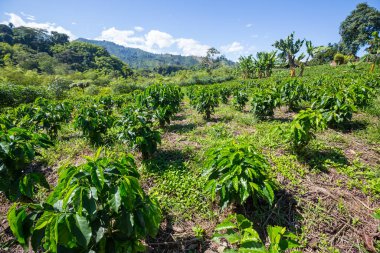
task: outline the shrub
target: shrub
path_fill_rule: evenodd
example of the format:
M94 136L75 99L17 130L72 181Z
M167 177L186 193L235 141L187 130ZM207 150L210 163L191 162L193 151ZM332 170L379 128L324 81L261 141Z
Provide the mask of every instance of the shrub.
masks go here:
M243 110L245 106L248 101L248 96L245 90L238 90L234 92L233 103L235 108L240 111L244 111Z
M319 129L323 129L327 126L324 118L320 111L316 110L308 109L306 110L301 110L294 118L289 127L286 131L285 135L286 135L289 142L291 143L294 150L298 151L305 147L311 140L315 138L314 132Z
M259 234L253 229L253 223L242 215L238 214L232 214L214 228L217 232L213 235L213 240L220 242L220 239L225 239L228 243L228 247L222 252L248 252L277 253L288 252L289 249L297 248L301 245L296 241L297 237L292 233L286 231L286 228L277 226L267 226L267 232L269 239L269 245L262 241Z
M206 184L205 188L211 195L213 201L218 194L220 198L220 205L223 209L232 203L244 204L249 197L258 198L262 198L272 205L274 198L273 185L267 176L268 163L262 155L252 147L246 144L241 144L231 143L231 144L209 150L206 154L207 159L206 164L206 168L203 175L207 176L208 183Z
M101 143L102 138L102 134L106 134L107 130L113 125L114 120L104 108L103 106L97 105L93 105L89 106L85 106L80 109L79 113L75 119L74 124L75 129L81 129L84 135L88 137L93 144L97 144Z
M135 148L142 153L142 159L148 159L156 152L158 144L162 143L161 142L161 136L159 131L154 130L152 121L151 116L147 111L140 107L128 107L125 111L123 116L116 122L116 125L122 127L118 135L118 139L127 141L134 148Z
M38 97L49 98L49 96L45 89L41 87L28 86L24 86L8 84L0 84L0 108L7 107L15 107L23 103L31 103L35 101Z
M252 108L251 110L256 117L260 119L273 116L274 114L274 110L277 105L277 100L273 93L268 91L262 91L264 92L259 92L255 93L252 99L251 106L252 104Z
M221 88L220 91L219 91L222 103L227 104L228 102L228 100L231 94L231 90L228 88Z
M25 129L17 128L4 129L0 131L0 192L3 192L7 198L13 201L17 200L21 196L25 196L31 199L33 195L36 184L49 188L49 186L42 174L38 173L25 173L26 168L30 165L34 158L38 155L37 148L47 148L52 144L47 136L43 134L35 134Z
M305 95L304 94L304 88L303 84L296 80L290 79L289 79L281 86L280 90L280 94L282 102L289 107L289 110L295 111L299 109L300 103Z
M204 114L205 119L209 120L211 117L211 115L214 111L216 106L217 107L219 103L218 96L219 95L209 89L205 88L204 88L200 90L199 90L195 96L194 98L194 102L192 102L192 103L198 112Z
M321 109L324 117L329 125L336 127L341 124L344 124L351 120L354 111L356 111L356 108L351 98L349 98L347 92L343 91L339 91L335 92L328 92L326 93L316 101L313 104L313 108Z
M337 65L341 65L345 63L345 56L343 54L339 53L338 53L334 55L334 61L335 61Z
M18 242L27 249L30 247L36 252L142 252L146 249L140 241L148 236L155 236L158 230L161 218L161 213L157 203L146 195L138 182L139 176L132 156L130 155L115 161L108 158L99 158L99 150L94 159L88 159L88 163L78 166L69 166L60 169L58 184L45 202L39 205L24 205L20 207L14 206L8 211L8 220L12 231Z

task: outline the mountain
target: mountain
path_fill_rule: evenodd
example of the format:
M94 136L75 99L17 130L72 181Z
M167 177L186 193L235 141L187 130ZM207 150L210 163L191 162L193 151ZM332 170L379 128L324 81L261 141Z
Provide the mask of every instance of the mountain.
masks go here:
M122 46L112 42L106 41L92 40L81 38L77 39L80 41L89 43L104 47L110 54L117 57L127 64L132 68L152 69L164 66L175 66L184 68L188 68L192 67L201 63L201 57L191 56L186 56L167 54L156 54L144 51L140 49L127 47ZM223 64L230 65L235 64L231 61L223 58Z
M126 63L132 68L139 68L150 69L155 68L161 66L179 66L187 68L191 67L200 63L201 59L200 57L190 56L186 56L166 54L156 54L144 51L140 49L121 46L112 42L106 41L91 40L80 38L77 40L89 43L104 47L111 55L114 55Z

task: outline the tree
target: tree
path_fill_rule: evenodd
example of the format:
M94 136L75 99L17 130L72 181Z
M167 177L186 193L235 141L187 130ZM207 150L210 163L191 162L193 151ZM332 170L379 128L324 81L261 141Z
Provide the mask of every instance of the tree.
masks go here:
M380 30L380 12L376 9L370 6L366 3L361 3L357 5L355 10L341 23L339 32L342 38L342 42L352 55L356 55L361 46L365 46L372 37L372 33Z
M256 58L254 58L254 64L259 78L266 77L270 77L272 72L272 68L274 67L276 58L276 51L271 51L273 52L259 52L256 54Z
M295 74L294 68L296 67L296 62L295 64L296 56L296 55L300 50L305 40L303 39L304 40L299 39L295 40L294 36L294 32L293 32L285 39L281 39L273 44L273 46L281 51L279 55L280 59L281 58L287 59L288 64L291 69L291 75L294 76Z
M213 47L208 49L206 57L204 57L202 61L202 64L206 69L209 74L213 68L214 68L216 64L217 55L221 54L220 53L218 50Z

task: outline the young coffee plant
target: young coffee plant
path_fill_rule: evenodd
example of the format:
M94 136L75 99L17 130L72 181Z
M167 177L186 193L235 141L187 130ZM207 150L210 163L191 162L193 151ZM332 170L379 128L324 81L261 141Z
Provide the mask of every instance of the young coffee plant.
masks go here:
M33 120L35 124L42 127L51 138L57 138L58 132L61 128L61 124L68 121L71 116L72 106L68 102L56 103L47 100L41 99L36 99L36 103L38 106L35 114Z
M326 126L326 122L323 116L319 110L314 110L310 109L305 110L301 110L294 118L289 127L285 131L285 135L295 151L299 151L303 149L311 140L315 138L314 132L320 129L324 129Z
M238 89L240 90L236 90L233 95L233 104L236 109L240 111L243 111L245 106L248 101L248 96L245 90L244 90Z
M231 89L224 87L220 89L219 92L221 100L223 104L227 104L228 102L229 96L230 98L232 91L231 93Z
M364 107L368 105L369 104L374 93L373 89L364 84L360 83L356 83L351 85L350 85L347 90L348 91L348 95L354 103L354 105L360 107Z
M104 253L108 252L125 253L145 252L145 246L140 242L148 236L154 237L158 230L161 219L161 213L156 201L147 196L138 181L139 177L133 157L129 155L119 160L99 157L100 149L94 159L88 158L87 163L79 166L68 166L60 169L58 183L53 192L48 197L46 201L38 205L15 205L8 211L8 219L11 230L19 243L27 250L38 252L95 252Z
M0 130L0 192L3 192L7 198L13 201L17 200L20 196L25 196L32 200L36 184L48 188L50 187L42 174L34 172L26 172L27 167L31 164L34 158L39 154L36 149L39 148L47 148L52 145L47 135L33 133L25 129L17 128L13 128L9 129Z
M267 232L269 239L269 245L262 241L258 233L253 228L253 223L242 215L238 214L232 214L214 228L217 232L213 235L213 240L219 243L222 238L227 241L228 245L223 252L240 252L275 253L289 252L289 250L300 247L300 245L297 241L297 236L290 232L286 232L286 228L277 226L267 226ZM299 251L293 251L294 253Z
M89 138L90 142L94 144L100 144L102 140L102 135L106 133L109 128L113 125L114 120L112 116L100 105L92 105L90 106L83 106L80 110L76 118L75 117L74 125L76 129L81 129L84 135Z
M120 127L120 130L118 136L119 139L128 142L130 146L136 149L141 152L143 159L147 159L151 157L156 151L158 146L161 142L161 135L159 131L155 130L153 125L152 118L148 111L140 107L133 107L131 106L126 109L123 116L115 124Z
M202 88L204 89L199 90L195 96L193 104L196 109L199 113L204 114L204 118L208 120L211 118L211 114L212 114L219 103L218 94L217 94L210 89L206 88Z
M277 100L275 95L271 92L267 91L262 91L264 92L258 92L253 95L252 102L251 101L252 108L251 110L256 117L260 119L264 119L264 118L273 116L274 114L274 110L277 105Z
M283 104L287 105L291 111L295 111L299 109L301 100L304 96L304 88L303 84L297 81L298 80L289 79L281 86L280 91L281 99Z
M263 199L272 205L274 198L273 183L268 179L267 172L269 165L263 156L256 150L248 144L241 144L231 143L220 147L210 149L206 154L207 159L205 164L206 168L203 175L207 177L208 182L205 187L206 191L210 193L213 201L217 194L220 199L219 204L223 209L233 203L240 204L244 204L249 197L255 199Z
M144 92L140 93L137 97L137 105L144 107L153 112L154 118L158 120L160 127L163 128L167 122L168 125L172 117L178 112L180 108L180 104L183 97L183 93L182 93L180 88L176 86L164 85L152 85L146 88Z
M329 92L320 97L317 101L313 103L313 108L320 109L322 110L322 113L328 125L335 127L348 122L352 119L353 112L355 112L356 108L352 99L348 97L347 93L344 91L339 91L334 93L333 92Z

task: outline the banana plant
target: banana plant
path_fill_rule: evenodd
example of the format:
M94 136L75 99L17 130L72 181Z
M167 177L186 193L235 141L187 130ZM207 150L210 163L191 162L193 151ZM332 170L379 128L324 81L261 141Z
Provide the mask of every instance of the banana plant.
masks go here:
M100 148L94 158L87 158L87 163L79 166L67 166L59 169L59 177L57 185L45 201L39 204L26 204L22 205L16 204L9 209L8 220L11 230L18 242L28 251L57 253L62 252L96 252L101 253L112 252L119 253L128 252L132 253L139 252L145 252L145 248L142 242L148 236L153 237L157 234L162 215L157 202L147 196L139 183L139 175L132 155L127 155L117 161L107 157L100 158Z
M254 60L252 55L250 55L246 57L242 56L239 58L238 65L238 70L241 74L244 80L245 79L253 78L255 73L255 67Z
M258 77L258 78L269 77L271 76L273 67L274 67L276 59L276 54L277 54L276 50L271 52L259 52L256 54L256 58L252 58L254 59L254 63Z

